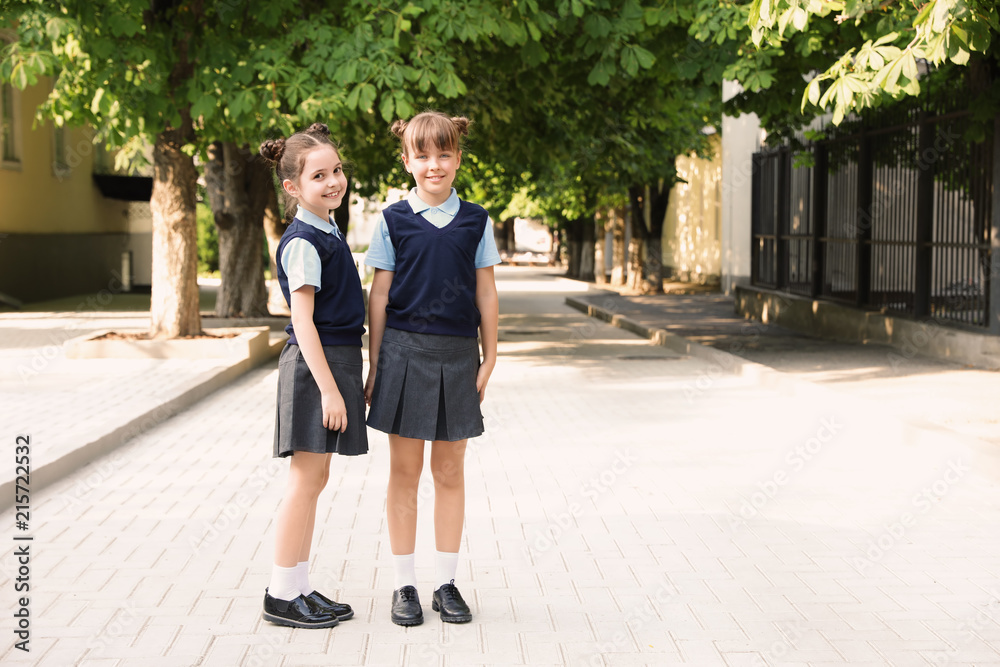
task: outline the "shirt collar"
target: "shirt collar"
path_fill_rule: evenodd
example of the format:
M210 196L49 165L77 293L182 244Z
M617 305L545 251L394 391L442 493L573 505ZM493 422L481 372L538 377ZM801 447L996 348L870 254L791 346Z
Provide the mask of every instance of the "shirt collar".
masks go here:
M310 211L299 205L295 214L295 218L316 228L326 233L332 233L340 237L339 230L328 220L324 220Z
M417 188L412 188L407 195L407 200L411 207L414 213L418 214L428 209L435 208L447 214L452 216L456 215L460 207L460 200L454 187L452 187L449 198L443 203L436 207L432 207L423 201L417 194Z

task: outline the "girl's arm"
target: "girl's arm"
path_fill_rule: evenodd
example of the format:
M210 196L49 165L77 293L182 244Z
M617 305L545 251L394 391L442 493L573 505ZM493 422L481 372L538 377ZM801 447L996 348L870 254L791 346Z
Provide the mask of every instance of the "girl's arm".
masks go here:
M498 298L494 275L494 266L485 267L476 270L477 287L475 301L481 316L480 333L482 344L483 359L477 374L476 386L481 402L485 399L486 387L497 360L498 314Z
M369 296L369 369L364 390L366 403L370 406L377 370L380 347L386 324L386 308L388 304L388 294L395 272L376 268L374 274Z
M329 366L313 318L315 298L315 288L310 285L305 285L291 293L291 321L300 350L313 377L321 393L323 426L328 429L344 432L347 427L347 413L345 404Z

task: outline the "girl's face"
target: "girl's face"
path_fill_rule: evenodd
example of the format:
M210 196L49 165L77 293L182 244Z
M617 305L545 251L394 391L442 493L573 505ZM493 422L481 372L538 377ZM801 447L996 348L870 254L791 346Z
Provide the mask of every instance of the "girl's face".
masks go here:
M306 153L303 169L296 183L288 178L282 184L286 191L298 200L300 205L324 220L328 219L330 210L336 209L341 203L346 192L347 182L339 154L331 145L321 145Z
M444 149L434 144L425 144L425 151L419 151L409 144L402 158L407 171L413 175L420 199L433 207L442 204L450 197L452 185L461 162L461 150Z

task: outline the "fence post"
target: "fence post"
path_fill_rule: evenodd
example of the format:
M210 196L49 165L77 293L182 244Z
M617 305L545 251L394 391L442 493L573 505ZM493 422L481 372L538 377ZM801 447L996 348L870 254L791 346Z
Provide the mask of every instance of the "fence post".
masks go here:
M989 294L987 306L988 326L989 334L1000 335L1000 114L995 118L993 136L992 193L991 209L990 258L988 269L988 284Z
M931 300L933 261L933 224L935 160L927 160L924 156L932 154L936 130L936 126L928 121L926 111L921 113L918 123L918 138L917 161L918 165L915 242L914 283L914 317L921 318L931 314Z
M822 295L825 278L825 240L827 233L828 163L828 154L826 145L822 142L814 145L813 190L813 226L812 265L813 269L811 294L814 299Z
M787 236L790 228L791 158L791 150L784 146L778 154L777 185L777 201L775 226L776 242L776 269L775 284L778 289L788 289L788 274L789 252Z
M751 211L751 285L759 285L760 275L759 265L761 254L760 247L761 241L758 236L761 232L761 214L760 209L763 197L761 180L763 172L761 153L757 152L752 155Z
M856 228L857 248L857 286L856 305L861 308L867 307L870 302L871 268L871 244L873 220L872 202L873 180L873 169L870 137L866 127L860 139L860 144L858 168Z

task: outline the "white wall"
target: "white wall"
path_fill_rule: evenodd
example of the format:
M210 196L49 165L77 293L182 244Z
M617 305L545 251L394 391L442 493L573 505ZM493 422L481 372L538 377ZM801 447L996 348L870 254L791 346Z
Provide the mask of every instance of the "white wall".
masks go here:
M752 154L758 150L761 142L761 130L757 116L744 114L737 118L724 116L722 131L722 228L721 253L722 290L727 294L731 294L735 286L749 284L751 268L751 203L752 181ZM738 83L726 80L723 84L723 101L727 100L739 93L741 89Z

